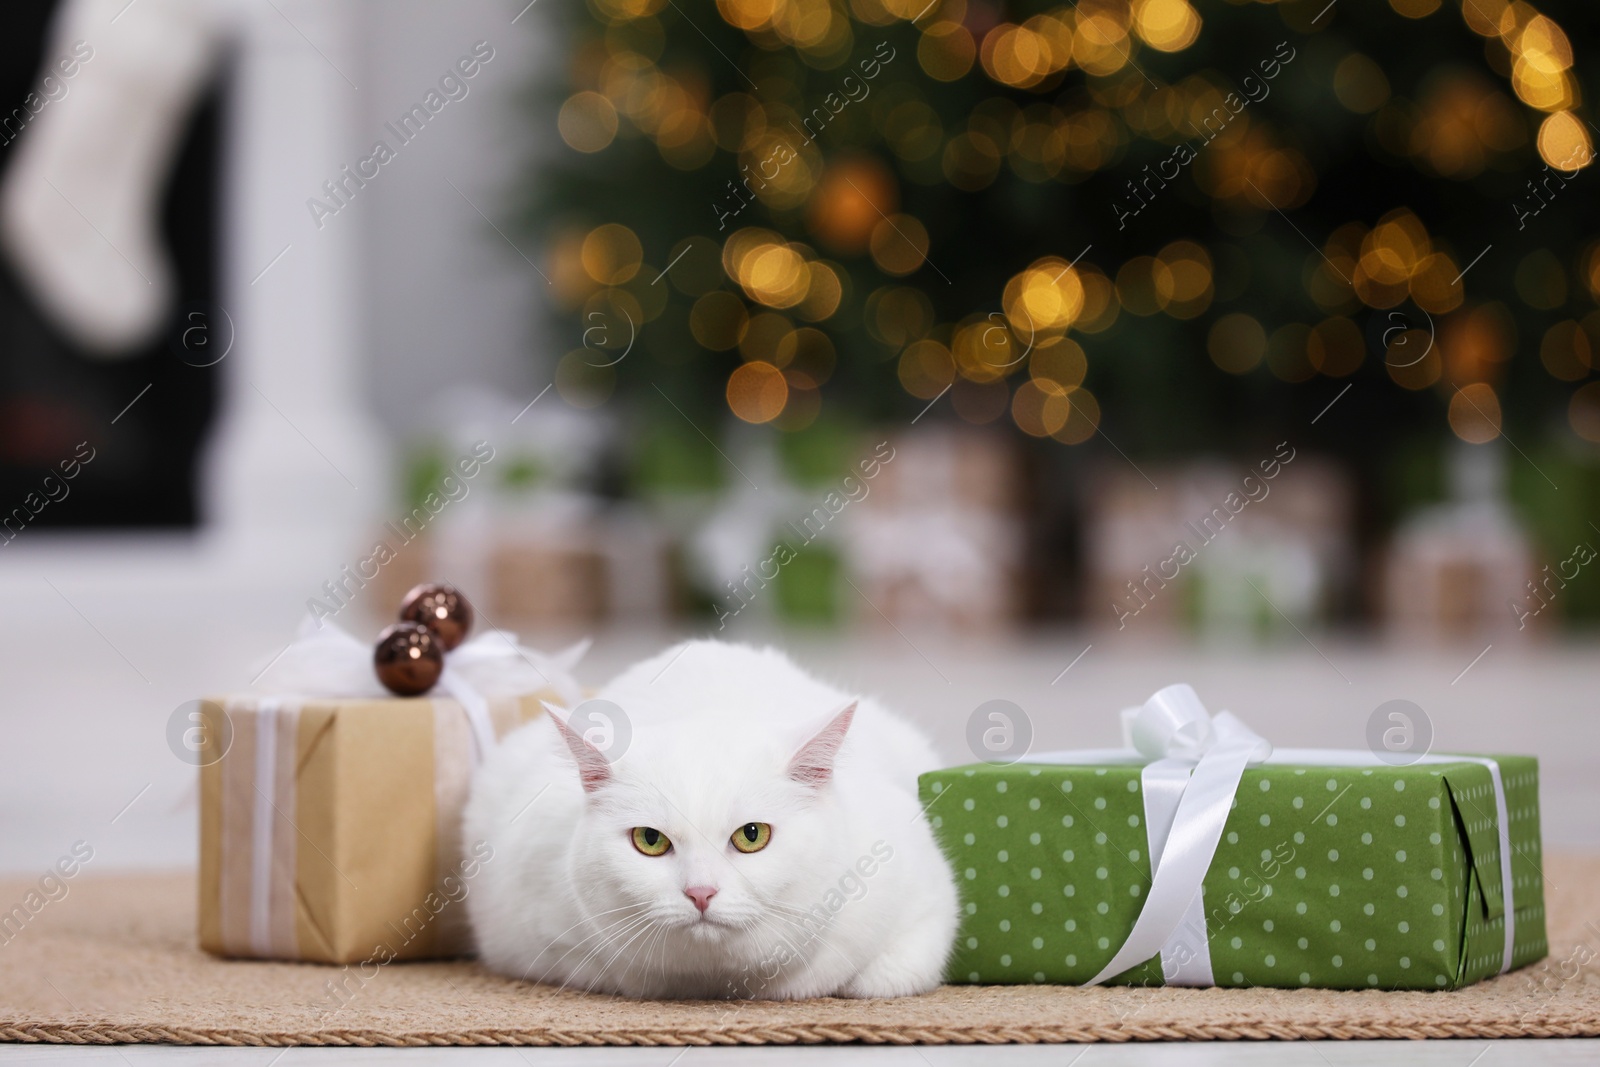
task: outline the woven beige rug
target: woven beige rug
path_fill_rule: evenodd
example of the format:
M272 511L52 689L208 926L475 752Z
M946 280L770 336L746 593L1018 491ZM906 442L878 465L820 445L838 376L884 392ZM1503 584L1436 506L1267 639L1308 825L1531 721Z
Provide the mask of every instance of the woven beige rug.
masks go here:
M635 1002L510 982L487 974L470 963L397 963L378 969L342 1007L325 986L339 969L317 965L218 961L195 948L192 876L75 878L66 897L43 906L22 928L0 930L0 1041L76 1043L156 1042L241 1045L683 1045L857 1042L878 1044L1023 1043L1133 1040L1600 1036L1600 857L1551 857L1546 874L1552 954L1544 963L1461 991L1436 993L1294 990L1084 989L1068 987L947 987L927 997L880 1001L822 1000L794 1003ZM30 884L0 884L0 902L21 901Z

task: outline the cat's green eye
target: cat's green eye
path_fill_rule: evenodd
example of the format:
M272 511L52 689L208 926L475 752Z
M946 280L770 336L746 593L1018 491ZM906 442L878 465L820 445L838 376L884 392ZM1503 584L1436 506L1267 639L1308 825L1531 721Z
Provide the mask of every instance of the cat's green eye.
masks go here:
M762 850L770 843L772 832L770 824L759 822L752 822L744 825L734 832L730 840L734 847L742 853L753 853Z
M634 846L639 852L645 855L654 857L666 854L672 847L671 841L658 830L650 827L636 827L631 832L631 839Z

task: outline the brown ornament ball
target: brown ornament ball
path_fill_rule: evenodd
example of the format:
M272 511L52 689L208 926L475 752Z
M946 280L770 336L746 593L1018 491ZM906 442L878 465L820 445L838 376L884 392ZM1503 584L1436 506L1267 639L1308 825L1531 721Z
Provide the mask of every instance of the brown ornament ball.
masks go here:
M465 640L473 625L474 612L466 598L452 586L442 583L425 583L412 588L403 599L399 614L400 619L426 626L437 634L446 651L453 650Z
M389 690L399 696L415 696L425 693L437 683L444 669L444 649L438 636L433 630L415 622L401 622L388 627L379 635L374 654L374 666L379 681Z

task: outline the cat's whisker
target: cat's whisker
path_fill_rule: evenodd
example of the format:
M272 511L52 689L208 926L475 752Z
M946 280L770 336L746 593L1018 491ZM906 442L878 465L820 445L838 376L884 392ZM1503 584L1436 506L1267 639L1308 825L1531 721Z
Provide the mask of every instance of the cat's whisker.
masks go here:
M657 927L656 920L648 919L642 929L635 933L622 945L611 956L594 977L594 981L598 982L602 979L613 963L625 953L632 945L642 937L650 935Z
M568 933L587 923L591 923L606 916L626 911L634 911L649 906L649 902L639 902L616 908L609 909L584 916L571 925L554 936L551 940L551 944L555 943Z
M645 975L649 973L653 965L659 966L665 975L665 956L657 965L654 958L656 951L664 944L668 928L663 924L657 924L644 948L641 970Z
M668 955L665 950L670 934L670 928L663 926L660 931L655 948L652 949L652 954L658 947L661 951L661 956L656 965L663 977L668 974Z
M786 902L771 894L765 894L753 891L752 894L759 903L764 907L789 911L798 914L811 914L811 910L792 903Z
M596 939L600 939L596 944L602 944L615 933L620 933L619 928L628 926L644 918L641 914L635 913L606 925L586 935L575 942L556 960L551 964L552 968L559 965L566 957L587 943Z
M603 951L633 932L649 921L647 916L637 916L628 920L623 928L607 935L600 941L581 959L570 968L570 973L574 975L581 974L586 966ZM582 988L594 990L600 976L590 975L579 980ZM559 983L561 988L567 988L569 984L568 980L564 979Z
M754 916L753 928L764 928L775 934L781 945L790 950L796 959L806 959L805 946L815 942L832 950L847 964L851 962L847 955L827 941L822 935L829 927L828 923L817 924L817 917L812 910L778 900L757 896L760 903L767 909L767 913ZM796 931L799 937L789 932Z
M849 965L853 962L845 953L820 934L818 930L807 927L792 920L780 914L776 914L771 917L777 919L803 932L806 936L799 945L791 945L795 950L796 955L803 958L805 954L800 949L805 945L814 943L835 953Z
M774 915L756 916L755 929L765 933L772 934L778 944L798 954L798 945L789 937L788 930L777 924L786 923L782 916Z
M667 949L671 933L671 929L663 926L660 941L660 945L662 950L660 959L657 965L663 977L668 976L672 971L670 965L670 954Z
M819 922L813 911L778 901L765 902L772 912L770 917L782 921L803 933L806 941L823 939L822 935L831 928L831 923L825 921Z
M780 931L774 930L778 943L790 951L790 957L779 966L779 970L768 976L758 975L757 984L753 987L747 983L744 994L732 998L741 1001L763 999L762 994L771 986L777 982L784 969L797 965L807 965L811 961ZM775 948L770 948L762 953L762 961L771 960L775 953Z
M598 983L614 963L632 950L635 958L640 950L634 946L642 939L650 938L654 933L662 928L656 920L647 919L643 927L633 931L626 941L618 947L594 976L593 980Z
M592 992L616 992L616 990L604 990L600 984L600 976L586 969L589 962L606 949L606 945L616 944L622 936L626 936L629 931L622 932L595 946L595 950L581 960L568 970L558 982L559 989L580 989Z
M816 937L816 931L793 919L780 913L774 913L764 917L765 921L770 924L774 923L783 925L785 935L790 931L794 931L803 936L799 943L803 944ZM799 946L788 937L779 935L786 945L794 949Z
M597 917L612 914L622 911L629 911L634 913L605 925L576 942L560 957L551 964L552 968L560 964L563 959L577 948L593 938L604 934L632 918L636 918L638 909L649 906L647 901L598 913ZM564 935L593 920L582 919L551 939L547 945L528 966L523 976L525 980L545 954L558 944Z
M776 911L782 912L799 917L814 917L812 910L804 908L781 901L774 899L770 900L759 900L763 907Z
M624 911L633 911L648 906L646 901L617 908L607 910L580 919L550 939L545 949L541 951L535 959L535 963L552 947L558 943L565 935L578 928L599 918ZM609 924L601 929L607 929L613 924ZM615 920L619 922L623 920Z

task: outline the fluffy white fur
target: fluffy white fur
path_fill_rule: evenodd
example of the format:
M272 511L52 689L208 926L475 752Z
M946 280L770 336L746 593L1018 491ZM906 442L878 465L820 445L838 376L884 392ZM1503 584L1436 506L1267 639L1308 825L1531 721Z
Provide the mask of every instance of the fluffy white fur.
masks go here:
M494 851L466 898L479 954L488 967L508 976L630 996L714 998L893 997L927 992L939 985L957 925L959 906L952 873L919 809L915 777L939 765L930 745L915 729L869 699L856 699L809 676L777 650L694 640L627 669L595 696L621 707L632 724L632 744L613 762L547 715L511 734L479 771L465 817L466 841L488 841ZM771 824L771 842L759 853L736 852L729 837L751 821ZM672 840L672 850L659 857L643 855L631 842L634 827L654 827ZM704 885L717 889L702 915L684 890Z

